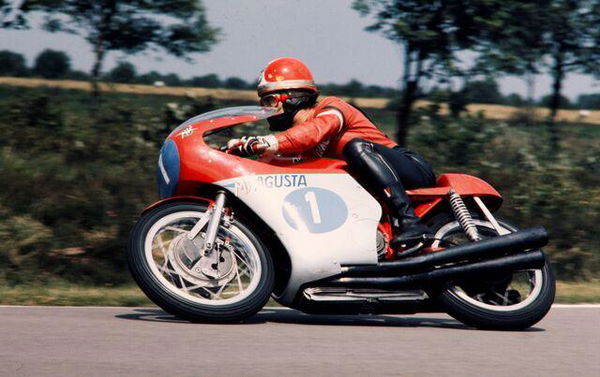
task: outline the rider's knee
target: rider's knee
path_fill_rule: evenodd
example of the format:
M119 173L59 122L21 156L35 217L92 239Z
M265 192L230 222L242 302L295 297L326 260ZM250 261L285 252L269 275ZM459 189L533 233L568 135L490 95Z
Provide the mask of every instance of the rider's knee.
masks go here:
M359 157L368 147L371 143L361 138L355 138L351 140L344 146L343 151L344 156L348 159L353 159Z

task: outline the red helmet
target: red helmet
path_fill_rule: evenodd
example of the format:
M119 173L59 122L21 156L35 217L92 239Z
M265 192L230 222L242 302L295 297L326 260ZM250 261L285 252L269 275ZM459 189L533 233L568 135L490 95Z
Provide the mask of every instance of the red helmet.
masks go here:
M313 77L309 69L298 59L286 57L282 57L269 62L267 66L261 73L258 86L258 95L261 96L271 92L288 89L303 89L318 92L317 88L314 83Z

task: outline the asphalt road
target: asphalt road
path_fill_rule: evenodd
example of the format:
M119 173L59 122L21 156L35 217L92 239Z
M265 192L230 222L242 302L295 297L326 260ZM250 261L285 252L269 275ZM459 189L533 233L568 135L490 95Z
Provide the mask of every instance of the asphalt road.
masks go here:
M524 332L495 332L469 329L444 314L425 314L409 316L309 316L292 310L267 308L246 323L235 325L207 325L182 322L158 309L150 308L0 307L0 376L246 376L563 376L600 376L600 307L555 307L536 327Z

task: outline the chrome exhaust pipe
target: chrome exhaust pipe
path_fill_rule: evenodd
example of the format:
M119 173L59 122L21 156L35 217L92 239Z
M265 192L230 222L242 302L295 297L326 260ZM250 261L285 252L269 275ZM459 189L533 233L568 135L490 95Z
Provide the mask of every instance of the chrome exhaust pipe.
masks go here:
M434 284L458 278L467 277L471 275L484 273L497 272L510 272L518 270L537 269L542 268L546 261L544 253L540 250L502 257L495 259L440 268L431 271L391 277L380 276L376 277L340 277L329 279L319 283L320 287L370 288L389 289L421 288L425 285Z
M548 240L548 235L545 229L540 226L484 240L452 247L435 253L407 258L397 261L380 263L376 265L356 266L342 266L341 277L353 277L370 276L377 277L430 271L437 267L452 263L470 262L488 260L539 248L547 244Z

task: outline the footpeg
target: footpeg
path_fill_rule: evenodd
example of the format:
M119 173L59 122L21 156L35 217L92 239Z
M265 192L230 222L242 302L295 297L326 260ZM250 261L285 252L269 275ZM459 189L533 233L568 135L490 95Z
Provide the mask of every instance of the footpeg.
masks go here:
M407 240L402 243L395 245L391 245L396 249L396 256L401 257L409 256L430 245L434 242L435 238L429 234L424 234L417 238ZM414 246L410 245L417 242Z

